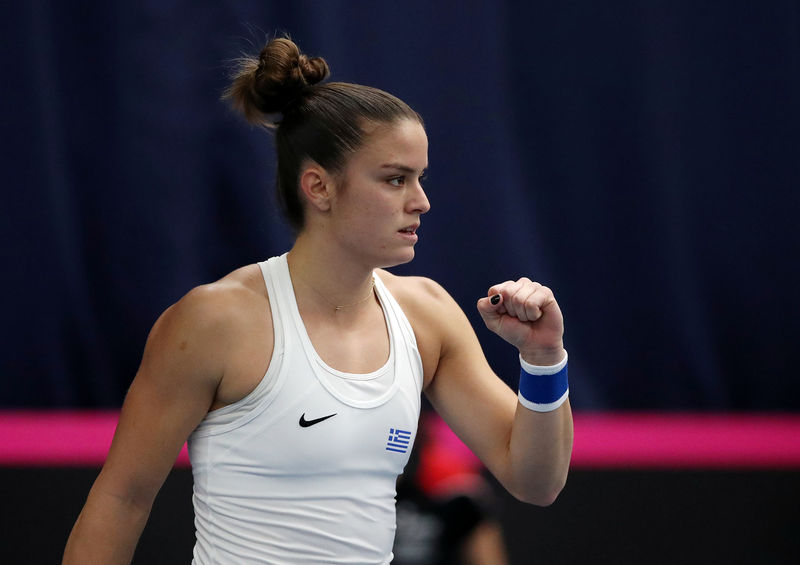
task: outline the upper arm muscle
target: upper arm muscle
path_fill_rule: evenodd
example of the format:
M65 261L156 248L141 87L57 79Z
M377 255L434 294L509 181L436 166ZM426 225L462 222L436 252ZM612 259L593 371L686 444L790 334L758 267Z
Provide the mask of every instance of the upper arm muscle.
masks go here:
M156 323L148 339L141 365L127 394L111 448L96 487L109 494L149 505L169 472L179 451L188 436L208 411L224 371L224 322L217 313L215 297L202 290L195 290L165 312Z

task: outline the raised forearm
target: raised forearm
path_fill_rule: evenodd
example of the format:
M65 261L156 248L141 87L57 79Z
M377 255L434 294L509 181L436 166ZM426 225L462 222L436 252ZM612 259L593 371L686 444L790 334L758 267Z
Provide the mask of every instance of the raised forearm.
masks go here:
M486 297L478 300L478 309L487 327L519 350L522 367L518 401L508 444L506 475L508 489L521 500L540 505L548 505L553 502L565 484L571 455L573 436L572 418L568 400L567 355L563 347L564 322L560 309L550 289L524 277L516 281L508 281L491 287Z
M553 503L566 482L573 444L573 427L570 406L568 400L557 409L551 412L541 413L530 410L518 403L511 434L509 449L509 490L520 500L537 505L546 506Z

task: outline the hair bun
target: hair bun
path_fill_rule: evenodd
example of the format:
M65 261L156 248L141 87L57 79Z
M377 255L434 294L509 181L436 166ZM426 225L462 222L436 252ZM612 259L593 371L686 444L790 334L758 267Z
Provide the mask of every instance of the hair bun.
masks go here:
M300 54L298 61L298 67L303 77L308 85L316 84L324 80L329 74L329 68L325 60L320 57L312 57L310 58L304 54Z
M280 113L307 88L324 80L329 74L329 67L322 57L309 57L301 52L295 43L287 38L276 38L269 41L260 52L258 58L248 57L241 59L232 83L223 96L230 99L234 107L242 112L249 121L269 126L275 124L265 115Z

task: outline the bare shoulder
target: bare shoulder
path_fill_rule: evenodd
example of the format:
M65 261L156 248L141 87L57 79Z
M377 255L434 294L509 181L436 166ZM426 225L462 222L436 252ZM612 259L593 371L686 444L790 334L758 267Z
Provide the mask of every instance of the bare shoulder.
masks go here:
M405 310L406 306L415 310L431 310L435 313L438 308L457 305L447 291L438 283L430 278L417 276L398 276L380 268L377 272L388 289Z
M200 285L194 288L182 298L180 302L185 302L189 305L197 307L226 305L231 306L236 306L238 302L256 299L260 297L266 298L266 293L259 267L255 265L246 265L211 283Z
M144 364L148 359L148 353L170 353L161 349L176 350L180 352L178 359L196 359L198 364L207 363L221 374L226 362L224 353L244 333L255 318L254 313L257 309L263 318L264 310L257 307L268 308L267 294L257 265L249 265L236 270L215 282L195 287L169 308L159 317L151 332L145 352Z
M437 282L427 277L411 276L398 276L383 270L378 270L378 274L390 292L398 302L416 330L418 326L424 327L426 335L432 333L439 335L458 319L468 324L466 317L460 307L446 290Z
M429 278L413 276L399 276L379 269L377 273L389 291L399 304L412 326L423 363L425 383L426 388L432 380L438 369L440 361L458 335L471 334L472 329L464 312L450 295L440 284Z
M198 329L235 324L240 316L246 315L255 302L268 302L267 294L258 267L254 265L248 265L237 270L214 282L197 286L190 291L166 311L165 315L178 321L187 321Z

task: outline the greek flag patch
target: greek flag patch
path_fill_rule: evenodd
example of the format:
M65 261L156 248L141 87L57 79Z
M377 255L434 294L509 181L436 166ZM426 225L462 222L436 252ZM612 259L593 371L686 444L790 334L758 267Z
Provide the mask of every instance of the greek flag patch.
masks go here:
M389 437L386 446L386 450L402 453L406 453L409 447L412 432L393 428L390 428L389 433Z

